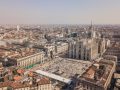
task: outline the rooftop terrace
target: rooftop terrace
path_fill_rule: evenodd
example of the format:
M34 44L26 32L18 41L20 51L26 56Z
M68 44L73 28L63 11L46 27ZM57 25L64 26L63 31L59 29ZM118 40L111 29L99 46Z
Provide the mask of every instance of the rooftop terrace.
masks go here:
M88 70L87 69L85 73L83 73L83 75L79 78L82 80L93 83L94 84L95 84L99 85L104 86L112 69L113 65L113 63L112 62L108 62L104 60L99 61L101 62L97 62L92 65Z
M70 79L74 76L76 75L80 76L90 67L92 63L89 61L76 60L72 59L62 58L56 58L54 61L54 63L50 63L50 65L46 67L41 68L41 70L51 73L61 76L65 78Z

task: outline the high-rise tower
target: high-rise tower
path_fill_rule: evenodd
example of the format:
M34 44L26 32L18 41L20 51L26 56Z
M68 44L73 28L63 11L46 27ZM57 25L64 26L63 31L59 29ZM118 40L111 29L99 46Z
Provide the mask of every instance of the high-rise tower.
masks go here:
M17 31L19 31L20 30L20 26L18 24L17 26Z

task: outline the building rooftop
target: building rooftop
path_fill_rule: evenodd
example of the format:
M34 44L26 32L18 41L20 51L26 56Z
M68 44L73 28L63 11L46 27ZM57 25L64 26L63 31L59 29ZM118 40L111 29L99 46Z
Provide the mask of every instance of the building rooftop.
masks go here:
M40 80L35 83L29 82L28 81L23 83L24 82L14 82L11 84L10 85L11 87L15 89L19 88L28 87L32 86L33 87L37 85L39 85L50 84L50 80L47 78L41 78Z
M99 61L101 62L96 62L91 66L89 66L91 67L87 69L86 72L84 72L80 78L80 79L85 81L88 82L92 83L97 85L104 86L112 69L113 65L113 63L109 61L109 62L104 60L103 58L102 60Z
M2 87L6 87L12 84L14 82L10 81L7 81L9 82L1 82L0 85L0 89Z
M35 72L41 75L54 79L65 83L70 84L71 82L71 80L61 77L61 76L50 73L40 70L36 70Z
M92 63L89 61L76 60L72 59L62 58L56 58L54 61L54 63L50 63L49 66L48 66L41 68L40 69L47 72L58 75L67 79L70 79L77 74L79 76L80 76L90 67Z
M41 51L38 50L38 49L26 47L28 48L25 47L21 47L17 48L12 47L10 48L11 47L7 48L8 46L7 47L3 46L0 46L0 57L5 58L3 57L7 57L13 59L17 59L28 56L35 54ZM6 48L6 49L5 50L5 48Z
M26 79L24 75L24 79L22 76L16 76L13 78L17 80L13 81L10 81L0 82L0 88L3 87L10 87L14 89L20 88L29 87L31 86L32 87L39 85L51 84L49 83L51 83L49 78L43 77L37 77L36 75L36 77L26 77ZM34 78L34 82L33 79L33 78ZM22 80L21 81L21 79L22 79Z
M15 39L18 38L16 39L20 38L19 39L27 36L25 31L12 31L8 33L6 33L4 34L3 39Z

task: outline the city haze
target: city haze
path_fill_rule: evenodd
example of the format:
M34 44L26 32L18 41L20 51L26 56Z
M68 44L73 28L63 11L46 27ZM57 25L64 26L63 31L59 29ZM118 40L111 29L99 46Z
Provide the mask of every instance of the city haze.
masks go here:
M91 20L92 20L94 24L120 24L120 11L119 13L120 7L120 1L118 0L1 0L0 3L0 14L1 12L0 19L0 24L89 24Z

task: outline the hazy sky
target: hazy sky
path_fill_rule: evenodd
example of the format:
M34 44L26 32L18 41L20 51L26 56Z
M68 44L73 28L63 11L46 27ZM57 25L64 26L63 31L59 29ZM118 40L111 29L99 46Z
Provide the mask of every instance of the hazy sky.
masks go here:
M120 0L0 0L0 24L88 24L92 20L94 24L120 24Z

